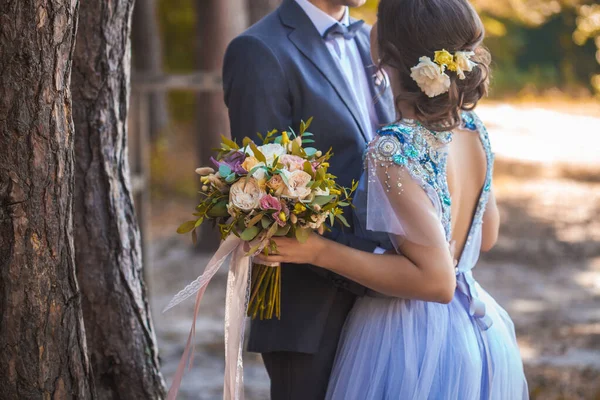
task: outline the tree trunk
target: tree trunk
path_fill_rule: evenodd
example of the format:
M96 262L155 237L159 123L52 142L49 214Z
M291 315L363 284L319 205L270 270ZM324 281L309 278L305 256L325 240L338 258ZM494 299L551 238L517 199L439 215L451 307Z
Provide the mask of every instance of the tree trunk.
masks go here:
M143 0L136 3L133 14L132 40L133 54L133 63L134 71L136 72L153 76L163 74L163 56L160 32L156 15L156 0ZM168 125L169 121L168 106L165 93L155 93L150 96L150 135L154 140Z
M96 380L96 388L100 399L158 399L164 397L164 383L159 370L156 342L143 280L140 235L133 206L127 150L126 124L130 83L130 35L133 0L123 0L118 2L86 1L81 3L79 28L74 58L73 85L75 136L75 253L77 265L77 274L83 295L83 310L91 362Z
M247 26L247 20L245 0L195 0L198 38L197 64L199 70L221 74L224 56L228 43ZM227 108L224 104L222 91L216 92L204 92L197 95L197 113L196 127L197 149L199 158L198 166L210 165L210 156L214 155L212 149L218 147L220 142L220 135L230 136ZM200 250L213 250L218 246L219 240L218 233L209 224L201 226L199 245Z
M0 275L0 392L3 399L95 399L93 380L86 352L86 342L81 309L81 298L75 275L72 220L73 180L73 131L70 88L71 62L76 30L77 0L0 0Z
M247 0L249 18L250 20L250 24L254 24L257 22L269 13L276 9L281 3L281 0Z

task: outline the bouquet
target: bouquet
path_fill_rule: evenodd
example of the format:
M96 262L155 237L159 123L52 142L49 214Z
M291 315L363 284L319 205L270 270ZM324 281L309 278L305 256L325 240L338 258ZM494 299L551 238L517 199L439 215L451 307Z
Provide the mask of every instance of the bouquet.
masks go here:
M323 234L336 221L349 228L341 207L350 205L352 194L357 186L355 182L350 189L342 187L335 182L336 177L328 172L331 150L325 153L312 147L303 147L314 143L313 134L308 131L312 118L306 122L302 121L298 133L291 129L281 132L273 130L264 135L258 134L262 144L258 145L249 138L245 138L241 146L235 142L224 137L215 158L210 158L215 167L205 167L195 170L201 177L201 202L196 208L195 219L182 223L177 232L183 234L191 232L194 243L197 239L196 228L210 220L219 230L223 241L233 235L247 243L248 255L255 255L261 252L267 255L277 251L272 238L278 236L294 237L304 243L312 230ZM252 266L250 293L247 315L253 318L268 319L281 316L280 296L281 292L281 265L255 265Z

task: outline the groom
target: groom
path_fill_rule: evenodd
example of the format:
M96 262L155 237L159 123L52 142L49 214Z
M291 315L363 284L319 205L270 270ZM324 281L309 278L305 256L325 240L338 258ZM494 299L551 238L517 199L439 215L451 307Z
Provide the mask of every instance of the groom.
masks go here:
M379 126L391 122L395 116L391 92L371 61L369 42L369 28L360 21L350 20L348 7L362 5L366 0L285 0L279 8L232 41L226 53L223 72L225 99L229 112L232 136L239 142L246 136L254 137L257 132L264 133L272 129L298 128L300 121L315 117L310 129L315 135L315 147L324 151L333 148L334 154L329 172L338 177L339 185L348 186L361 177L363 151ZM276 400L319 400L324 398L343 324L357 297L363 295L366 288L334 274L310 265L283 265L281 320L253 321L247 350L261 353L271 381L271 399ZM335 230L328 237L364 251L379 251L377 242L353 234L353 229ZM348 220L352 219L348 208Z

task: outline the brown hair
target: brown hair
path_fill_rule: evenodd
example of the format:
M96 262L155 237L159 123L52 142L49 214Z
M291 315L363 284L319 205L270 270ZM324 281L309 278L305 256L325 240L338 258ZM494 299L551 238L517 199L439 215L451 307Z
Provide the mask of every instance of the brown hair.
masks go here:
M484 30L482 22L468 0L381 0L378 9L378 27L379 67L389 66L397 71L402 89L400 93L395 93L395 103L407 102L414 106L417 117L424 126L433 130L450 130L455 128L461 123L460 110L468 111L474 109L480 99L486 95L488 90L491 57L488 51L482 45ZM430 98L422 91L411 77L411 68L417 65L420 57L427 56L434 60L434 52L444 49L453 54L457 51L474 51L475 55L470 59L478 65L470 72L466 72L465 80L460 80L455 72L446 71L452 81L449 92Z

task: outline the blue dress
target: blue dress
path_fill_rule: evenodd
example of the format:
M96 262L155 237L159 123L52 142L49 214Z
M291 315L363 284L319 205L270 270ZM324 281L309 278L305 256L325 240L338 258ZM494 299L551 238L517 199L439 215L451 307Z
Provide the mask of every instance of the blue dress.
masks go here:
M463 127L479 135L487 157L487 173L465 247L456 269L457 287L453 300L448 304L392 298L374 293L359 299L348 317L340 342L326 397L332 400L379 400L388 399L411 400L471 400L480 399L515 400L528 398L528 391L513 324L508 314L474 279L472 271L478 261L481 245L482 220L491 188L493 159L486 129L474 113L463 113ZM453 133L429 131L417 123L404 122L384 127L370 145L366 155L367 171L363 179L369 179L368 190L379 184L387 194L398 192L398 197L411 195L398 189L414 183L425 193L433 206L440 229L447 242L451 239L451 201L446 178L446 150ZM419 238L420 223L410 228L412 214L403 216L388 205L379 215L379 228L370 221L358 221L370 229L381 230L419 242L428 238ZM362 211L357 214L376 221L379 205L372 204L373 196L368 196L357 195L357 199L369 199L368 204L355 204ZM392 177L390 182L378 182L372 171L374 167L385 168L385 177ZM393 180L395 170L405 171L411 182L397 182Z

